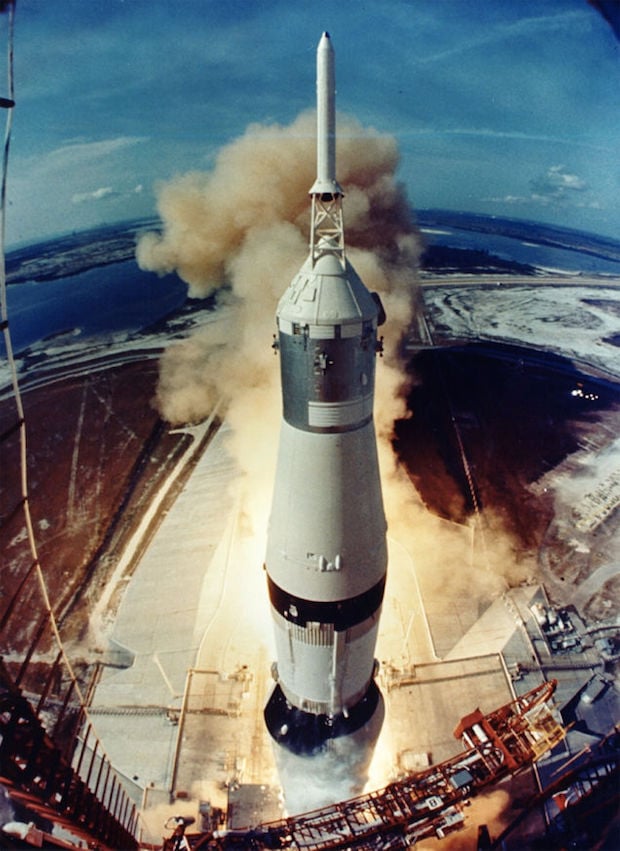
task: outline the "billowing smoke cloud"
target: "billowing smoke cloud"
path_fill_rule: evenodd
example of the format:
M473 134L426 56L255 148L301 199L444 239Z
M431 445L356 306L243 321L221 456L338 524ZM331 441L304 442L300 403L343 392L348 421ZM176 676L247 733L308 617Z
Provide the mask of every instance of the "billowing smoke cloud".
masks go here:
M277 387L277 363L270 348L277 302L307 255L310 214L308 191L314 179L315 123L313 113L304 113L288 127L251 125L243 136L221 150L212 173L189 173L160 187L158 207L164 230L144 235L138 243L137 256L140 267L163 274L174 271L189 285L190 296L204 296L220 290L219 303L227 304L226 321L211 324L183 343L170 347L163 358L156 403L165 419L177 424L208 415L216 399L225 399L234 422L236 405L245 405L245 394L272 394ZM369 289L380 292L389 317L386 362L393 365L398 340L409 322L419 245L405 193L394 177L399 155L394 140L363 128L351 118L339 121L338 176L345 189L345 229L350 259ZM388 396L395 398L394 388L401 382L400 373L387 382L382 375L381 386L389 385ZM263 395L264 402L280 409L276 397ZM255 409L255 422L265 405ZM393 421L394 406L385 416Z
M189 173L159 187L160 233L148 233L139 240L137 256L140 267L163 274L175 271L188 285L191 297L217 295L218 308L212 320L183 342L172 344L162 357L156 403L164 419L176 424L199 421L219 403L231 428L230 448L246 478L243 508L255 536L265 534L274 473L281 408L278 361L271 350L277 303L308 254L310 215L309 189L315 178L315 121L313 113L304 113L288 127L251 125L243 136L222 149L211 173ZM389 532L414 554L416 569L441 569L441 582L451 582L462 573L463 553L471 550L471 532L465 527L457 542L449 541L455 557L448 559L437 520L427 513L394 456L391 441L394 420L405 415L409 381L399 357L400 342L411 322L416 298L416 273L421 244L404 190L395 178L399 154L394 140L365 128L349 117L338 123L337 173L344 190L345 239L348 257L369 290L379 292L389 321L383 326L385 353L377 368L375 415ZM467 595L476 595L471 571L464 580ZM489 592L489 574L483 570L479 586Z
M315 113L302 113L289 127L251 125L243 136L221 149L212 172L192 172L159 187L158 208L162 223L161 233L145 233L138 242L137 257L140 267L163 274L174 271L188 284L190 297L203 297L215 293L219 304L215 318L183 341L170 346L161 359L156 404L164 419L175 424L197 421L207 416L218 402L232 428L229 447L246 477L244 508L255 531L266 527L266 511L272 486L281 409L278 360L272 352L276 305L308 254L310 215L309 189L315 179ZM380 293L389 321L383 328L385 355L380 365L375 408L378 434L388 443L395 418L405 413L405 394L399 391L405 379L398 360L398 346L411 317L420 244L405 192L395 177L399 154L394 140L363 127L351 118L340 118L338 128L338 177L344 188L345 239L349 258L369 290Z

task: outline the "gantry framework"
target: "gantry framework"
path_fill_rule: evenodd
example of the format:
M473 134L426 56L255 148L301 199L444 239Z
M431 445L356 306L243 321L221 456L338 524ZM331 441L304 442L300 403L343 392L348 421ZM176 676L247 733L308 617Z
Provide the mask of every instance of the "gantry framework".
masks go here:
M248 831L185 835L184 839L191 849L302 849L306 851L325 851L333 849L385 849L406 847L425 837L444 837L464 825L463 805L465 801L487 787L533 763L562 741L566 733L550 702L557 683L553 680L543 683L512 702L486 715L477 710L461 720L453 734L467 746L466 751L451 759L410 775L377 791L305 814L262 825ZM178 836L164 843L164 851L173 851Z

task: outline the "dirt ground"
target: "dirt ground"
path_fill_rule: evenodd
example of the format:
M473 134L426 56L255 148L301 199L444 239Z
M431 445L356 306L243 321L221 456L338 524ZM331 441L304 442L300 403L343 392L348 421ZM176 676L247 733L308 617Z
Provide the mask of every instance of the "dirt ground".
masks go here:
M151 404L158 369L155 361L147 361L91 372L23 393L25 421L27 425L28 493L37 549L51 603L66 638L72 638L85 620L84 602L96 595L112 566L114 551L185 440L182 436L170 434ZM2 591L5 606L17 592L20 598L8 631L11 649L17 652L32 632L32 613L41 611L37 582L24 581L32 572L33 559L26 533L22 503L19 458L19 430L15 430L0 446L2 475L0 541L4 555ZM0 405L0 430L9 431L18 421L12 401ZM78 618L70 615L82 611Z
M566 560L576 561L558 536L550 493L531 486L578 448L585 434L601 432L601 423L618 409L617 393L610 388L594 405L583 406L567 392L579 375L553 359L529 364L518 358L501 359L473 347L418 353L410 366L416 377L409 399L410 417L395 423L395 447L428 509L455 522L464 521L475 507L492 507L525 551L546 551L540 561L560 605L566 605L597 564L603 563L614 538L608 530L597 533L598 547L571 572ZM151 404L157 377L157 361L146 360L87 373L25 392L24 403L27 426L29 500L40 559L52 604L65 638L78 638L127 534L188 438L170 433ZM18 430L0 444L2 475L0 540L5 560L2 591L4 613L13 596L19 592L18 609L11 616L9 649L18 652L34 629L32 613L40 609L30 582L18 591L33 567L21 510ZM609 617L611 605L617 605L617 578L604 583L591 598L581 600L586 614L595 619ZM0 404L0 430L10 432L17 420L11 400ZM470 478L464 472L462 450L467 456Z

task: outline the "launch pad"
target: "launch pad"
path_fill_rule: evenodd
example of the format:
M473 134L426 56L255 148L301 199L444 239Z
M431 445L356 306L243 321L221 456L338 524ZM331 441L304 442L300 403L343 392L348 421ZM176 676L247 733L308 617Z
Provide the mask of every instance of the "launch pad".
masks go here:
M239 805L242 798L261 798L261 821L278 818L278 779L271 740L263 722L263 708L272 687L269 673L272 651L263 573L258 566L248 569L251 547L238 512L241 480L226 447L227 427L225 423L206 448L179 497L166 514L139 563L114 625L113 638L133 651L135 662L129 669L105 668L90 711L107 751L143 810L143 840L157 842L166 814L181 812L202 821L201 809L228 811L232 797L237 803L230 811L230 825L242 829L250 804ZM433 619L428 623L408 542L389 539L390 565L377 651L380 662L379 683L386 705L386 718L368 778L349 777L350 794L382 786L405 773L451 757L460 749L451 732L463 713L478 707L487 712L513 698L513 682L509 669L532 656L527 636L519 622L538 588L517 589L469 633L469 642L453 619L447 625L446 614L460 605L463 624L468 621L467 603L445 591L443 613L433 608ZM178 546L189 515L205 494L230 494L212 514L206 500L202 535L211 536L211 558L206 566L193 547ZM308 771L299 812L331 802L331 790ZM163 596L158 589L172 563L189 594ZM458 658L438 660L434 645L447 641L446 629L453 645L459 636ZM518 681L520 691L541 681L535 670ZM186 639L171 630L184 623Z
M137 567L107 649L97 635L106 668L89 714L100 717L99 735L143 813L142 843L156 842L163 817L173 806L178 827L199 819L201 830L250 828L277 815L278 787L284 792L288 812L301 813L318 807L354 810L362 789L391 785L376 798L399 829L425 819L431 832L414 834L443 836L463 820L456 805L496 761L483 786L524 767L562 740L564 731L547 705L541 727L527 717L529 698L554 666L549 654L579 644L563 612L553 621L542 590L531 587L480 596L464 594L462 585L445 583L441 609L458 613L448 632L435 629L421 584L430 561L416 553L420 505L409 522L400 522L390 543L390 577L385 587L387 549L373 417L374 358L383 348L375 333L385 316L346 261L339 209L340 191L333 168L333 75L327 91L325 141L314 188L311 255L279 303L277 351L281 354L284 416L265 566L269 605L263 605L265 580L258 569L262 537L243 522L245 495L212 421L194 432L202 451L189 454L196 465L183 493L131 546ZM457 727L471 751L452 758L444 717L451 730L464 709L472 709ZM360 832L373 817L371 792L360 806ZM456 534L470 536L471 570L474 566L475 527L462 526ZM413 808L438 809L437 818L403 813L413 801ZM275 654L263 618L269 607L275 627ZM458 430L461 454L476 512L480 514ZM525 789L510 799L531 798L536 787L528 774ZM513 751L490 723L493 716L513 742ZM211 479L213 446L219 446L216 486ZM401 803L391 794L403 783L411 785ZM269 698L266 671L275 655L271 669L276 685ZM81 746L80 763L87 748L90 726ZM468 598L481 607L472 619ZM89 779L93 770L98 743L90 756ZM211 526L203 514L211 499ZM385 705L388 714L376 750ZM515 705L517 733L509 725ZM602 677L590 702L604 689ZM374 661L376 639L382 668ZM132 573L119 571L120 585ZM312 815L296 820L308 827ZM149 814L160 821L147 827ZM523 744L525 759L515 759ZM291 833L289 819L280 828Z
M158 514L158 530L144 550L115 622L113 637L119 642L108 661L129 667L107 667L90 711L107 751L124 776L123 782L147 816L140 819L143 841L159 843L167 815L185 811L201 823L220 807L229 812L229 823L243 828L257 811L262 819L278 818L277 785L267 785L275 773L271 742L265 733L262 710L270 678L271 646L257 646L256 639L271 636L266 612L259 609L264 596L264 575L259 568L261 544L249 546L247 521L241 509L242 480L226 447L229 428L225 422L213 435L178 500ZM426 550L423 560L415 546L423 533L437 541L439 528L461 540L462 573L470 578L483 560L471 529L432 517L412 512L409 539L402 534L389 540L391 571L385 598L385 618L378 648L380 686L388 701L387 737L382 738L368 788L378 788L389 778L436 763L456 747L451 734L457 717L479 704L483 710L501 705L512 688L520 693L545 675L559 678L558 705L572 705L602 658L591 648L569 656L550 656L550 646L571 637L559 623L545 631L538 626L541 609L549 604L540 588L524 587L493 596L485 609L478 594L464 594L457 582L441 584L441 594L437 594L436 567L456 547L446 547L436 555ZM584 716L593 729L609 729L614 722L612 688ZM549 777L588 740L577 731L575 745L541 768ZM481 818L493 828L498 822L486 812ZM511 797L524 798L511 780ZM469 812L478 819L475 800Z

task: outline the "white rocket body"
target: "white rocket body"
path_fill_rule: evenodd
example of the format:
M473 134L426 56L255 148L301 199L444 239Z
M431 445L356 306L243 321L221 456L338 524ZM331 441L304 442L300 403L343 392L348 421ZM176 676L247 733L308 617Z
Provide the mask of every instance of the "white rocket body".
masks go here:
M283 417L266 555L269 594L275 628L277 663L273 668L277 685L264 713L272 736L295 753L314 752L328 739L347 734L367 723L380 699L373 679L376 668L374 654L387 566L386 525L382 500L373 417L376 354L381 349L376 329L384 317L379 300L369 292L345 257L341 207L342 192L335 178L335 135L333 52L328 34L323 35L317 53L318 118L317 180L312 188L312 223L310 255L282 297L277 310L278 342L281 364Z

